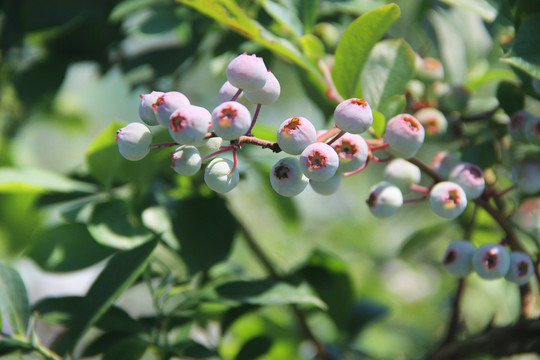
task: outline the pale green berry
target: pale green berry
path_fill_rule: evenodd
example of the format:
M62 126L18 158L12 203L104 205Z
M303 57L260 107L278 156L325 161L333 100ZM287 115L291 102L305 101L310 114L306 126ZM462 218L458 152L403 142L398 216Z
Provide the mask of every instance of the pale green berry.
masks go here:
M262 58L255 55L247 55L247 53L243 53L231 61L228 66L226 71L227 79L233 86L246 91L257 91L263 88L267 79L267 69Z
M288 197L295 196L301 193L306 187L308 183L308 179L301 171L298 159L294 157L285 157L277 162L272 168L270 172L270 179L272 188L280 195Z
M251 103L265 105L270 105L274 103L279 97L280 93L280 86L279 82L275 76L271 71L267 71L267 79L265 84L261 90L255 91L249 91L245 90L244 93L245 96Z
M428 108L423 108L414 113L414 117L421 123L425 130L426 134L431 136L445 134L448 126L448 122L446 118L442 112L435 108L427 107Z
M349 172L357 170L365 164L369 155L369 148L366 142L361 135L346 133L333 143L332 145L339 157L339 165L338 172Z
M233 161L225 158L214 158L207 166L205 170L204 180L208 187L214 191L220 193L225 193L230 191L238 185L239 181L239 172L235 168L233 172L234 163Z
M188 145L184 145L177 148L171 155L172 162L171 167L179 174L186 176L191 176L198 172L201 167L201 163L202 163L200 154L198 150L195 146Z
M325 143L318 142L308 145L300 155L300 166L303 172L309 179L317 181L325 181L330 179L337 171L339 164L339 156L333 148Z
M370 211L374 216L382 218L391 216L398 212L403 204L403 198L402 193L399 188L392 184L387 182L379 182L371 188L369 197L366 202Z
M309 180L310 185L313 190L317 193L321 195L329 195L333 194L338 191L341 184L343 178L341 173L337 172L334 176L329 179L325 181L319 181Z
M333 116L335 124L338 128L344 131L355 134L361 134L370 128L373 122L373 116L372 111L368 103L364 99L353 98L342 101L335 109Z
M140 103L138 112L140 117L146 124L151 125L159 125L155 112L152 105L156 102L157 98L165 93L157 91L153 91L148 94L140 94Z
M421 172L419 168L415 165L406 160L400 158L396 158L389 162L386 166L384 170L384 179L389 182L397 186L403 192L407 192L411 184L418 184L421 179Z
M473 200L481 196L484 191L485 187L485 181L482 169L474 164L468 163L462 163L455 166L452 170L449 175L449 180L458 184L465 192L469 200Z
M138 122L133 122L120 129L117 131L115 140L117 141L118 148L121 155L128 160L133 161L137 161L142 159L147 155L150 150L150 145L152 141L152 134L146 125Z

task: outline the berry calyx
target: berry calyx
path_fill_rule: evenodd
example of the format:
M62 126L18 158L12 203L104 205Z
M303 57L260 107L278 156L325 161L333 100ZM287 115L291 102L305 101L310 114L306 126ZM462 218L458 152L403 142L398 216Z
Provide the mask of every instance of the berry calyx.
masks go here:
M226 140L234 140L245 134L251 126L251 116L249 110L243 105L235 101L227 101L217 106L213 111L211 115L212 117L212 128L216 134Z
M317 138L317 132L313 124L307 119L303 117L294 117L286 120L279 126L277 133L277 142L281 149L287 153L293 155L298 155L309 145L315 142Z

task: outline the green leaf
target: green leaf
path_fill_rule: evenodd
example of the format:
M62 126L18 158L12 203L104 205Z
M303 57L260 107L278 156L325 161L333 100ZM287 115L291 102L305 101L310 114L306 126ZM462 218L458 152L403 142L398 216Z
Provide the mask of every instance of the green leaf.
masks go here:
M40 314L39 319L45 322L50 323L67 325L72 321L74 316L79 310L84 297L72 296L60 297L49 298L41 299L32 309ZM119 307L112 305L106 312L94 325L104 331L110 332L129 333L137 333L144 330L143 325L138 321L132 318L129 314Z
M372 108L380 111L388 118L394 116L385 111L382 106L387 100L394 96L399 95L403 96L407 83L413 76L415 72L415 54L408 44L402 40L386 40L376 44L371 53L365 65L361 75L363 90L363 96L369 103Z
M496 69L490 69L485 72L481 76L473 77L466 82L465 86L468 90L473 91L480 87L493 82L506 81L515 81L516 77L515 73L509 69L502 69L498 68Z
M233 0L176 0L187 5L229 27L243 36L260 44L277 54L282 56L306 70L315 77L323 87L325 83L324 78L317 68L312 65L308 60L304 58L292 44L284 39L277 37L250 18Z
M128 16L136 12L146 8L150 8L153 4L155 7L155 0L124 0L117 4L112 10L109 16L109 20L113 22L119 22Z
M368 324L374 321L379 319L384 316L388 313L388 308L376 302L365 300L360 300L354 304L351 317L351 325L350 334L351 338L355 337L358 333L362 331Z
M506 62L519 69L524 71L535 78L540 79L540 13L536 13L531 15L524 20L519 28L511 50L509 55L500 59L502 62Z
M130 334L122 332L121 333L115 332L107 332L98 337L89 343L85 348L81 356L84 358L97 356L105 352L115 344L126 338L130 338Z
M386 124L386 120L385 116L381 113L377 111L374 110L372 111L373 115L373 120L372 127L375 133L375 135L379 136L383 136L385 130Z
M395 4L390 4L371 11L361 16L351 23L346 29L336 49L334 65L332 69L332 78L339 93L345 98L362 97L362 85L360 82L360 76L370 53L375 44L380 40L389 27L400 15L400 8Z
M303 35L303 31L302 24L300 20L294 10L287 7L279 3L269 0L265 0L261 3L263 7L270 16L283 28L288 30L295 38L299 38Z
M386 99L379 107L380 110L386 119L390 119L395 116L399 114L403 113L406 107L406 97L403 95L395 95Z
M259 358L268 352L272 345L273 341L270 337L262 335L261 336L257 336L250 339L242 345L242 347L236 356L234 360L254 360Z
M25 337L28 325L30 314L30 309L27 291L23 282L18 272L6 264L0 263L0 314L8 319L15 334Z
M318 250L311 254L302 268L298 270L299 275L309 283L315 291L318 296L328 305L328 313L339 329L345 331L351 326L351 312L353 308L354 300L354 293L351 280L348 272L347 265L343 260L332 254Z
M60 225L47 230L41 234L28 254L41 268L47 271L60 272L73 271L85 268L102 260L113 253L113 249L100 245L92 238L85 225L77 223L69 223Z
M113 200L108 202L99 204L94 207L88 226L88 230L92 237L100 244L119 249L131 249L140 245L148 241L154 236L147 228L142 225L142 220L130 212L127 202L120 200Z
M191 274L194 274L199 271L208 269L218 262L226 259L231 250L237 227L235 219L227 208L223 199L217 196L209 198L196 197L183 200L180 203L176 213L173 217L173 230L180 243L180 254L185 260Z
M0 169L0 193L35 193L37 194L51 192L71 193L75 192L92 193L98 190L94 185L79 181L73 180L65 176L42 169L20 168L8 168L4 167Z
M145 268L158 241L154 239L138 247L128 251L116 253L109 261L104 269L92 285L88 292L81 302L77 312L74 315L63 345L67 351L72 352L79 339L102 317L124 291L132 285Z
M304 32L308 34L312 32L317 20L317 13L319 2L319 0L304 0L300 2L300 17L304 26Z
M498 10L494 1L486 0L441 0L441 1L450 5L457 6L461 7L475 13L480 16L487 22L493 22L497 18L498 14Z
M214 301L230 300L243 304L247 304L264 306L269 305L305 304L314 306L324 310L327 308L326 304L316 296L312 294L311 289L306 284L294 285L273 279L261 279L257 280L234 280L223 283L216 286L215 291L218 296Z
M307 34L300 38L300 43L302 47L302 51L305 57L310 61L316 65L317 60L324 58L325 52L324 45L319 38L311 34Z
M403 242L400 249L399 248L398 256L405 258L410 258L427 248L428 244L433 243L434 240L451 230L453 228L450 226L441 226L441 224L436 224L430 226L424 227L416 231L407 237Z
M103 355L102 360L110 360L125 359L134 360L142 358L145 352L149 345L147 342L139 338L134 337L130 337L121 339L117 342L108 348Z
M503 109L507 115L512 116L516 112L525 108L525 95L517 85L513 83L504 81L499 83L497 90L497 98L500 105Z

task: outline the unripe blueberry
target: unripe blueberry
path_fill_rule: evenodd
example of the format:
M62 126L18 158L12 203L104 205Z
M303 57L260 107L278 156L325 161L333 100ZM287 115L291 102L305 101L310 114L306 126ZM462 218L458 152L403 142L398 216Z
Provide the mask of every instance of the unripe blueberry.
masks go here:
M394 215L401 207L403 203L403 197L399 188L392 184L387 182L380 182L371 187L370 194L366 202L370 211L374 216L382 218Z
M530 256L522 252L512 252L510 255L510 265L509 270L505 277L509 281L516 283L521 286L526 284L534 273L534 266Z
M243 105L235 101L228 101L217 106L212 113L212 128L216 134L226 140L232 140L237 139L249 130L251 123L251 116L249 110Z
M267 71L267 77L266 82L262 89L255 91L249 91L245 90L244 93L245 96L251 103L265 105L270 105L274 103L279 97L280 93L280 86L279 82L275 76L271 71Z
M309 179L317 181L325 181L330 179L337 171L339 164L339 158L335 150L331 146L324 143L314 143L307 146L302 152L300 156L300 166L302 171Z
M281 149L287 153L293 155L298 155L309 145L315 142L317 138L317 131L311 122L307 119L303 117L294 117L286 120L279 126L277 133L277 142Z
M510 267L510 255L507 249L501 245L489 243L478 248L473 255L472 262L473 267L480 277L487 279L503 278L508 272Z
M437 109L430 107L426 107L428 108L423 108L417 111L414 116L423 126L427 135L438 135L446 133L448 122L444 114Z
M193 175L198 172L201 167L201 156L198 150L195 146L187 145L182 145L175 150L171 155L172 162L171 166L177 173L185 176L189 176Z
M459 277L466 277L472 270L472 260L473 256L476 251L475 246L471 242L463 240L458 240L452 242L448 247L443 258L443 264L446 269L451 273Z
M536 118L535 118L528 120L525 126L526 135L526 139L529 143L537 145L540 145L540 117Z
M422 62L417 74L421 80L429 81L433 81L442 80L444 77L444 70L441 60L429 57L422 58Z
M371 109L368 103L363 99L351 98L340 103L336 108L334 112L334 120L337 127L344 131L355 134L361 134L370 128L373 122L373 117Z
M387 164L384 171L384 179L389 182L397 186L402 192L406 192L411 184L418 184L421 179L421 172L419 168L415 165L401 158L396 158Z
M270 172L270 179L272 188L280 195L288 197L295 196L301 193L306 187L309 180L301 171L298 159L293 157L285 157L277 162L272 168Z
M434 185L430 192L430 204L432 211L444 218L453 219L462 214L467 205L467 198L465 192L458 184L447 181L443 181Z
M152 106L155 113L158 123L163 126L168 128L169 124L169 120L172 113L177 109L191 104L189 100L184 94L176 91L171 91L163 94L156 99Z
M223 139L219 137L212 137L202 141L201 143L197 145L197 149L198 149L201 156L203 158L213 153L217 152L221 148L223 141ZM209 159L203 160L203 163L211 161L210 157Z
M425 93L426 87L424 83L418 80L412 79L407 83L406 88L406 89L411 96L415 99L419 99L423 98Z
M156 102L157 98L165 93L157 91L153 91L148 94L140 94L140 103L138 112L141 119L148 125L159 125L156 115L153 108L153 104Z
M357 170L366 163L369 153L369 148L365 140L360 135L354 134L346 133L332 144L339 157L339 165L338 172L348 172Z
M388 148L390 152L397 156L405 158L409 158L414 156L423 144L425 134L424 129L418 120L411 115L407 114L400 114L390 119L387 124L384 136L384 141L389 144Z
M515 140L521 142L527 142L526 135L527 135L526 128L528 123L534 119L533 115L527 111L521 110L511 115L508 125L508 130L511 137Z
M239 174L237 168L231 173L235 163L231 160L224 158L214 158L206 167L204 176L204 180L208 187L214 191L220 193L225 193L230 191L239 184Z
M226 81L219 90L218 95L218 102L221 103L231 100L235 95L239 89L231 84L229 81ZM239 102L245 106L249 109L253 108L253 104L245 97L244 92L234 101Z
M460 158L456 155L447 151L440 151L435 154L429 166L431 168L436 172L443 178L447 179L452 169L461 162Z
M128 160L133 161L141 160L143 158L147 155L150 149L150 145L152 140L152 134L146 125L138 122L133 122L120 129L116 132L116 136L115 140L117 141L118 148L121 155Z
M528 194L532 194L536 193L540 191L540 162L535 159L528 159L515 165L512 169L512 173L514 180L518 187L521 191Z
M248 55L245 53L238 56L230 62L227 68L226 73L228 81L235 87L248 91L257 91L263 88L267 79L267 69L262 58L255 55Z
M341 172L335 172L337 173L328 180L324 181L319 181L309 180L310 185L313 190L317 193L323 195L330 195L335 193L339 188L341 184L343 178Z
M473 200L479 197L484 192L485 186L485 181L482 169L474 164L468 163L461 163L453 168L449 175L449 181L457 183L465 191L466 195L469 200Z
M192 145L196 145L202 142L208 130L211 119L211 115L209 111L202 107L192 105L188 105L174 111L170 116L169 125L169 132L172 138L177 142L181 144Z

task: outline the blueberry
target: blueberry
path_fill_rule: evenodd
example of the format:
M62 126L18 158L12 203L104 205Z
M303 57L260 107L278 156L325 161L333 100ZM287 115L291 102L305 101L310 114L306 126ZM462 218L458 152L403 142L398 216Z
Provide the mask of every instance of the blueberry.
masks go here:
M172 162L171 166L177 173L185 176L189 176L193 175L198 172L201 167L201 156L197 148L193 146L189 145L182 145L175 150L171 155Z
M339 188L341 184L343 178L341 173L338 172L328 180L324 181L319 181L309 180L309 183L312 189L317 193L321 195L330 195L336 193Z
M448 122L446 118L442 112L435 108L430 107L426 107L421 109L414 113L414 117L421 123L425 130L426 134L431 136L445 134L448 126Z
M156 102L157 98L165 93L157 91L153 91L148 94L140 94L140 103L138 112L141 119L148 125L160 125L157 119L152 105Z
M373 117L371 109L368 103L364 99L352 98L340 103L336 108L333 115L336 126L340 129L347 132L355 134L361 134L370 128L373 122Z
M267 79L267 69L262 58L255 55L248 55L245 53L238 56L230 62L227 68L226 73L228 81L234 86L245 91L257 91L263 88Z
M279 126L277 133L277 142L281 149L287 153L293 155L298 155L309 145L315 142L317 138L317 133L315 128L309 120L303 117L294 117L286 120Z
M465 192L468 199L473 200L479 197L484 192L485 186L485 181L482 169L474 164L468 163L461 163L453 168L449 175L449 181L455 182L462 187Z
M467 198L465 192L458 184L447 181L443 181L434 185L430 192L430 197L429 195L431 209L436 214L444 218L453 219L462 214L467 205Z
M245 96L251 103L265 105L270 105L274 103L279 97L280 93L280 86L279 82L275 76L271 71L267 71L267 77L266 82L262 89L255 91L249 91L245 90L244 93Z
M280 195L289 197L298 195L305 189L308 183L308 179L301 171L298 159L294 157L285 157L277 162L272 168L270 172L270 179L272 188Z
M460 158L456 155L450 152L446 151L440 151L435 154L429 166L443 178L447 179L452 169L461 162Z
M332 144L339 157L339 165L338 172L349 172L357 170L366 163L369 153L369 148L365 140L360 135L354 134L346 133Z
M203 158L213 153L217 152L221 148L223 141L223 139L219 137L212 137L202 141L201 143L197 145L197 149L198 149L202 158ZM203 160L203 163L208 162L212 159L208 158L210 159Z
M521 191L527 194L532 194L536 193L540 191L540 162L535 159L527 159L516 164L512 169L512 175L516 184Z
M508 272L510 268L510 255L507 249L501 245L489 243L478 248L473 255L472 262L473 267L480 277L487 279L495 279L504 277Z
M463 240L456 240L449 245L445 253L442 261L445 268L451 273L459 277L465 277L473 270L472 265L472 259L475 252L476 248L471 242Z
M529 280L534 273L534 266L530 256L522 252L512 252L510 255L510 265L509 270L505 277L509 281L516 283L519 285L525 285Z
M117 131L115 140L117 141L118 148L121 155L128 160L133 161L140 160L146 156L150 150L150 146L152 139L152 134L146 125L138 122L133 122L120 129Z
M325 181L330 179L337 171L339 164L339 157L335 150L330 145L318 142L307 146L302 152L300 156L300 166L303 172L309 179L317 181Z
M421 172L419 168L415 165L406 160L400 158L396 158L389 162L386 166L384 170L384 179L389 182L397 186L403 192L408 192L410 184L418 184L421 179Z
M216 134L226 140L232 140L237 139L248 131L251 124L251 116L249 110L243 105L235 101L227 101L217 106L212 113L212 129Z
M526 124L525 126L526 138L527 142L532 143L530 144L540 145L540 117L537 118L529 119Z
M226 81L219 90L218 95L218 101L220 104L224 102L229 101L235 96L239 89L231 84L229 81ZM245 106L250 110L254 106L245 96L243 92L235 101L239 102Z
M421 80L428 81L433 81L442 80L444 77L444 70L441 60L429 57L426 57L421 60L417 75Z
M405 158L409 158L415 155L422 145L424 140L425 132L423 127L418 120L411 115L407 114L400 114L390 119L387 124L384 136L384 141L389 144L388 148L390 152L397 156Z
M190 105L189 99L183 94L179 92L175 91L171 91L165 93L158 97L152 106L156 115L156 118L160 125L168 128L169 124L169 120L171 115L175 110L184 106Z
M211 115L209 111L202 107L192 105L188 105L174 111L170 116L169 125L169 132L172 138L178 143L188 145L197 145L202 142L208 130L211 119Z
M403 197L401 192L398 187L390 183L382 181L376 184L371 188L369 197L366 202L370 211L374 216L382 218L391 216L398 212L403 203Z
M230 191L238 185L239 181L239 174L236 168L233 172L234 165L234 161L224 158L214 158L207 166L205 170L204 180L208 187L212 190L219 193L225 193Z

